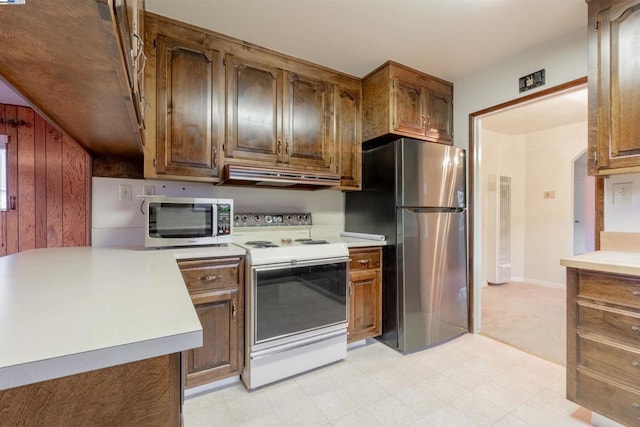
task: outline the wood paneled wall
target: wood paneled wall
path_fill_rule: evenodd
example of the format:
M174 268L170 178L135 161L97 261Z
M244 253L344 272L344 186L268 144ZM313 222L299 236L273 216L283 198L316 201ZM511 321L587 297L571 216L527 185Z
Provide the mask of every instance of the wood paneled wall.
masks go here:
M0 134L8 134L9 196L16 196L15 209L0 213L0 256L36 248L71 246L84 246L90 244L91 156L73 140L59 131L31 108L0 104Z

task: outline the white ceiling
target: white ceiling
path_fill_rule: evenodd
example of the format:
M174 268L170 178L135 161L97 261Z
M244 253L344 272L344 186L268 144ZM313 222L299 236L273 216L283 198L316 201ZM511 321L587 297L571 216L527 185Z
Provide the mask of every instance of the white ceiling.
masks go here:
M508 135L520 135L566 125L587 121L587 87L576 89L516 106L481 117L481 128Z
M453 82L528 48L557 38L582 27L587 27L587 6L585 0L178 0L146 0L146 10L186 22L357 76L362 77L389 59ZM586 112L586 100L582 107L559 96L549 105L537 107L533 104L506 113L483 119L483 125L503 133L526 133L522 129L557 127L560 119L574 124L577 116ZM0 103L24 105L24 101L5 86L0 78Z
M146 10L186 22L357 76L362 77L389 59L453 82L530 47L555 39L587 25L587 5L585 0L178 0L146 0Z

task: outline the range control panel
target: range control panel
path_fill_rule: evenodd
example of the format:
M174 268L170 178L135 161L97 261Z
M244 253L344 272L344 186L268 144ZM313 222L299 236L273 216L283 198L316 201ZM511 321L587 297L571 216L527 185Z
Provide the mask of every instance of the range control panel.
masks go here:
M236 213L234 216L234 227L286 226L308 226L312 225L311 213Z

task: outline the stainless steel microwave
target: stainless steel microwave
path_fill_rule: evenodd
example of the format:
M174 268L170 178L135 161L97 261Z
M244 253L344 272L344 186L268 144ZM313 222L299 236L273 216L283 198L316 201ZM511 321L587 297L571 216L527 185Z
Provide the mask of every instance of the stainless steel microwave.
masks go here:
M225 199L193 198L176 197L146 196L144 204L145 222L145 247L172 247L231 243L232 239L233 215L233 199Z

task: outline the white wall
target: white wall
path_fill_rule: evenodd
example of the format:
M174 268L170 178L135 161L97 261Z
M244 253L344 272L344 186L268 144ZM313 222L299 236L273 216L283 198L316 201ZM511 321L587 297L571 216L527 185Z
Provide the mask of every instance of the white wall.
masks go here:
M170 196L228 198L234 199L234 212L311 212L314 226L328 230L342 231L344 227L344 196L342 192L330 190L307 191L245 187L215 186L210 184L189 182L108 178L93 177L92 182L92 246L143 246L144 238L143 230L144 216L141 211L143 199L136 196L143 194L143 185L154 185L155 193ZM132 201L119 201L119 185L132 185Z
M524 51L454 82L454 144L465 149L469 148L469 115L473 113L520 97L583 77L587 75L587 30L586 26L560 38ZM518 91L518 81L519 77L544 68L546 75L546 85L521 94ZM482 222L482 213L476 210L474 221L474 242L480 242L480 226ZM473 278L475 289L475 294L479 296L481 282L479 269L475 269ZM475 319L480 319L480 305L478 300L475 305L473 315ZM477 243L474 248L473 259L479 260L481 248ZM479 205L479 194L476 190L475 200L472 201L475 205ZM469 161L478 162L473 153L468 154ZM479 176L468 176L469 181L478 182ZM479 327L478 321L475 328Z
M564 287L566 283L566 271L559 263L560 258L573 256L573 200L573 184L574 178L573 163L587 147L587 122L567 125L525 135L526 180L525 217L526 224L525 237L525 282ZM544 191L555 191L555 199L543 199Z
M487 245L490 240L487 231L489 218L487 214L488 206L488 184L487 179L488 175L497 173L504 175L511 176L512 213L511 218L512 229L511 238L511 249L512 261L511 270L512 280L523 280L524 275L525 207L525 144L524 135L510 136L483 129L480 135L480 142L479 146L481 162L479 166L481 183L476 183L476 190L481 193L483 217L488 219L482 223L480 243L481 253L480 263L475 266L480 268L481 285L485 285L487 281L487 270L488 266L485 255L489 249Z

